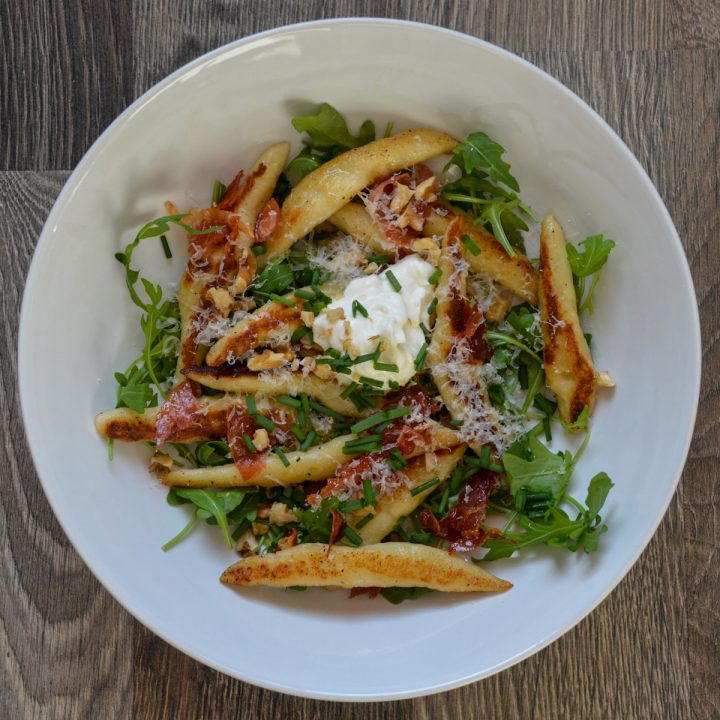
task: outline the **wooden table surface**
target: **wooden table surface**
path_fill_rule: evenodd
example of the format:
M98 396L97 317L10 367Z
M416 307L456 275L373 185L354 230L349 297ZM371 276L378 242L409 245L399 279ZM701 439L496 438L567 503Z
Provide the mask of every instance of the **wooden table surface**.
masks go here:
M0 5L0 271L2 287L0 406L6 429L0 444L0 714L2 718L405 718L720 718L720 584L720 500L717 488L720 367L719 319L720 231L720 3L716 0L482 0L429 0L425 2L362 0L4 0ZM39 231L64 181L96 136L135 98L178 66L227 41L281 24L325 17L354 15L404 18L446 26L489 40L539 65L580 95L606 119L638 157L663 196L683 241L693 274L703 330L703 384L695 436L680 487L654 539L630 573L600 607L564 637L520 665L471 686L429 698L392 703L347 705L298 699L253 687L201 666L154 636L117 604L88 571L64 535L45 500L26 447L15 380L18 316L25 276Z

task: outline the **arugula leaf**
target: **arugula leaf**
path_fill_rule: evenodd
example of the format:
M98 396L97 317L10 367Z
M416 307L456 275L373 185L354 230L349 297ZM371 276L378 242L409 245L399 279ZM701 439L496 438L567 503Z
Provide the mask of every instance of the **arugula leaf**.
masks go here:
M581 430L585 430L588 428L589 414L589 407L585 406L574 422L570 423L565 421L561 421L562 426L566 431L573 432Z
M368 143L375 139L375 127L371 120L367 120L362 124L358 136L354 137L349 131L344 117L333 107L327 103L321 103L315 115L298 116L292 119L293 126L299 132L306 132L310 138L310 145L319 150L326 150L336 146L345 149L352 149Z
M510 171L510 166L503 158L504 148L483 132L469 134L467 139L453 150L453 156L446 166L445 171L455 165L461 170L462 177L444 186L442 192L444 199L469 211L475 216L475 223L482 225L495 236L510 256L515 256L515 247L524 251L522 233L529 229L523 217L533 218L531 209L523 203L515 193L520 191L518 183Z
M600 472L593 477L590 482L585 503L587 508L588 519L593 519L598 515L604 504L608 495L614 484L605 472Z
M330 511L339 509L340 501L334 497L322 499L320 506L316 509L309 509L303 510L300 514L300 523L302 527L307 535L308 541L327 543L330 538L332 526L332 515Z
M501 459L508 477L511 495L516 495L523 489L533 491L550 491L556 500L561 498L566 487L572 470L572 459L568 453L554 454L541 442L535 436L530 436L528 440L528 448L532 456L529 461L507 451L503 454Z
M578 309L580 316L586 310L593 311L592 298L600 276L600 271L607 261L609 255L615 245L614 241L606 238L601 234L588 237L579 244L585 249L580 253L577 248L570 244L566 244L566 250L572 271ZM585 278L593 276L589 290L585 295Z
M128 407L136 412L141 413L156 400L156 396L148 382L148 374L137 367L132 367L127 376L116 372L115 377L119 385L117 407Z
M579 244L585 249L581 252L569 242L566 246L567 255L570 263L573 274L577 277L587 277L599 271L605 264L611 251L615 247L615 242L610 239L606 239L600 234L588 237Z
M399 604L407 600L414 600L433 592L434 590L422 587L411 587L407 588L397 587L389 587L380 590L380 595L392 604Z
M319 167L323 162L323 155L315 153L309 148L304 148L288 165L284 173L291 174L299 180Z
M562 547L572 552L582 548L587 554L598 549L600 536L607 531L607 526L603 524L599 513L613 484L605 472L594 475L589 484L585 507L572 497L564 495L562 499L576 508L579 512L574 520L563 510L556 506L549 506L540 519L532 518L525 514L514 514L511 519L512 525L519 526L519 530L504 529L504 538L489 538L483 545L488 551L481 561L490 561L511 557L514 553L534 545L543 544L555 547Z
M287 261L282 261L268 264L254 281L251 290L253 294L257 295L268 296L273 293L278 294L282 294L295 284L292 269Z
M467 139L453 150L453 157L446 168L454 164L460 167L465 174L471 174L478 168L488 172L490 179L497 183L502 183L515 192L519 192L519 184L510 171L510 165L502 159L505 149L486 134L482 132L476 132L469 135Z
M241 503L245 496L245 491L232 490L211 492L203 489L189 488L180 488L172 487L168 493L167 502L172 505L177 505L192 502L197 508L197 517L207 520L213 518L222 531L227 543L228 548L232 548L232 540L227 519L227 513Z

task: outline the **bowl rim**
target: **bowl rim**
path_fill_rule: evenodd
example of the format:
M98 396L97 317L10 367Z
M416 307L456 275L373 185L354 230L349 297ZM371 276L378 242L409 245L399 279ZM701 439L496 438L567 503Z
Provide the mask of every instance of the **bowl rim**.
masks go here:
M514 53L475 36L433 24L398 19L371 17L347 17L315 20L282 25L236 39L211 50L186 63L154 84L137 98L111 122L91 145L69 175L44 224L33 253L24 288L19 319L18 344L18 385L21 414L27 442L40 484L54 514L73 547L94 576L125 610L154 634L179 651L224 674L265 689L308 699L350 702L375 702L416 698L448 691L494 675L528 658L546 647L578 624L600 605L625 577L649 543L665 515L682 476L694 434L700 395L702 356L700 320L696 293L686 253L666 205L644 167L614 129L585 101L549 73ZM25 323L31 298L34 294L42 253L58 216L84 174L86 167L120 125L161 92L196 68L235 49L281 33L324 27L334 29L365 24L369 28L383 26L404 30L437 33L458 41L469 43L521 65L544 81L549 82L594 119L617 144L626 158L635 167L659 209L680 260L679 269L684 276L684 286L694 308L691 331L695 338L692 394L694 401L683 449L673 472L675 479L655 520L635 552L603 591L583 612L548 635L540 642L488 670L473 673L450 682L420 689L370 694L331 692L307 692L278 683L245 676L196 651L190 651L167 634L156 629L153 620L128 597L116 580L89 562L83 549L76 544L73 534L57 511L53 496L39 471L40 447L28 430L28 381L23 358L31 352L31 339Z

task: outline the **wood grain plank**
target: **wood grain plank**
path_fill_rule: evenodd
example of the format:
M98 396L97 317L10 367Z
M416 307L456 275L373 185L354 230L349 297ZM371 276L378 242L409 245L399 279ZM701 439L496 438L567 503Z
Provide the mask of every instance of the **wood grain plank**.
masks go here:
M688 52L679 66L678 84L686 90L676 97L677 106L674 111L679 114L689 99L693 110L686 127L684 154L684 181L670 202L672 214L683 218L683 236L691 265L699 307L703 337L703 381L694 441L690 452L685 489L685 558L687 586L689 658L692 683L692 707L695 718L720 718L720 687L717 670L719 657L720 617L717 594L720 583L720 493L717 480L720 455L720 262L717 239L720 235L720 188L717 181L720 161L720 52Z
M33 173L0 172L0 282L4 290L0 298L3 321L0 334L0 415L7 420L0 444L0 555L0 659L0 718L60 718L129 717L132 704L132 620L97 582L70 545L52 513L35 474L25 441L16 386L16 352L19 306L26 273L37 236L48 212L68 173L62 172Z
M720 48L720 25L716 21L719 10L716 0L692 0L690 8L683 0L640 0L636 1L592 0L581 2L574 0L484 0L477 2L462 0L438 0L426 3L403 0L247 0L241 3L194 0L134 0L133 15L136 78L135 93L139 95L174 69L208 51L237 38L285 24L334 17L370 17L395 18L440 25L479 37L515 52L568 50L578 52L636 50L664 50L686 46Z
M132 100L132 56L128 44L131 40L131 0L79 0L71 2L44 0L29 2L11 0L0 4L0 93L0 169L31 170L70 169L76 164L96 137Z

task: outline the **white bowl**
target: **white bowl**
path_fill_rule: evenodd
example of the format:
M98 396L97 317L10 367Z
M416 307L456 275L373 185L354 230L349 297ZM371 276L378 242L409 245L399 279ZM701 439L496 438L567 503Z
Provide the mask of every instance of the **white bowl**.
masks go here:
M214 668L257 685L303 696L340 700L374 700L409 697L446 690L493 674L532 654L575 625L615 587L649 541L669 503L684 464L696 413L700 370L699 322L692 282L680 241L661 199L638 162L603 120L558 82L523 60L477 39L434 27L390 21L353 20L319 22L282 28L237 41L192 62L154 87L123 113L94 144L66 184L47 221L30 270L23 303L19 346L20 390L28 440L45 492L68 537L99 580L134 616L171 644ZM571 486L582 496L590 476L605 469L616 483L602 514L610 528L594 556L548 551L495 564L491 570L515 583L512 591L496 596L434 595L398 606L362 598L349 601L345 592L257 590L238 592L218 584L219 573L233 560L215 532L201 527L168 554L159 547L185 523L184 512L165 504L165 491L147 474L144 448L117 446L113 463L93 428L93 415L114 405L113 371L125 367L139 346L138 315L127 296L121 267L113 258L145 221L163 214L163 202L207 204L213 179L228 179L270 142L288 138L300 145L289 119L325 100L336 106L355 124L370 116L382 127L434 126L460 137L481 128L505 146L524 197L540 215L552 208L573 241L598 231L618 241L597 291L597 310L591 321L598 365L616 376L617 390L603 395L594 417L592 440ZM146 275L168 282L177 281L181 262L166 262L153 240L137 254Z

